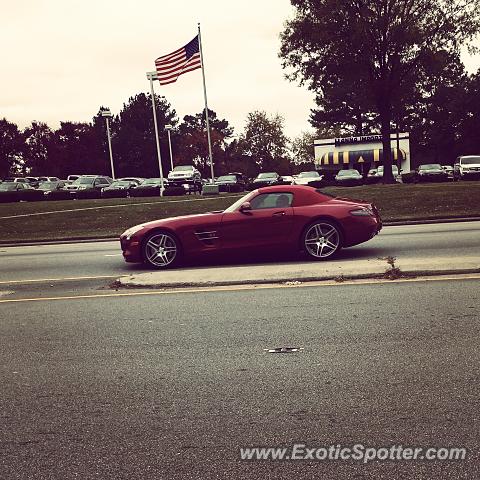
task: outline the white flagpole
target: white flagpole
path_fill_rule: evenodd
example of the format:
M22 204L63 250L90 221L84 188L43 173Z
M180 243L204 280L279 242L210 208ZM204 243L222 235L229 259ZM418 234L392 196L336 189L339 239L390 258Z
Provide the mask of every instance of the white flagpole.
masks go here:
M152 106L154 123L156 144L159 169L161 182L160 191L160 196L163 196L164 184L163 170L161 156L158 129L156 114L155 101L155 97L153 84L153 80L157 78L157 72L147 72L147 77L150 82L151 92Z
M198 23L198 35L199 47L201 63L203 82L204 93L205 107L206 122L208 143L209 155L211 170L211 181L213 185L215 181L212 152L211 143L210 131L208 110L207 97L205 76L203 55L202 48L201 38L200 23Z

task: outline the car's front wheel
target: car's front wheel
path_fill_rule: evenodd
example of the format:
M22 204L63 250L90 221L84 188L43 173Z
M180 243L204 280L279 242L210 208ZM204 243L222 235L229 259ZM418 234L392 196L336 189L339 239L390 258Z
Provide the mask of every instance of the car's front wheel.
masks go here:
M171 234L167 232L161 231L150 234L143 243L143 257L146 264L154 268L160 269L165 268L170 268L176 266L179 262L181 256L180 245L177 239Z
M326 220L319 220L309 225L306 228L302 238L302 247L309 258L316 260L324 260L332 257L341 249L342 237L339 227L333 222Z

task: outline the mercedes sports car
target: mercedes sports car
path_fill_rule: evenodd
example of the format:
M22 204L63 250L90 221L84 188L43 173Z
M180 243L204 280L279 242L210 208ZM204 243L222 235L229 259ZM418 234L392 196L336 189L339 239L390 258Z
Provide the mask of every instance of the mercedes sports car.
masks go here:
M374 204L332 197L312 187L285 185L260 188L248 193L223 211L161 219L138 225L128 229L121 235L120 240L124 258L128 262L141 262L158 269L177 266L183 259L194 259L206 254L215 252L226 256L235 252L255 252L263 250L285 252L304 252L306 256L314 260L324 260L332 257L343 247L349 247L369 240L381 230L382 223Z

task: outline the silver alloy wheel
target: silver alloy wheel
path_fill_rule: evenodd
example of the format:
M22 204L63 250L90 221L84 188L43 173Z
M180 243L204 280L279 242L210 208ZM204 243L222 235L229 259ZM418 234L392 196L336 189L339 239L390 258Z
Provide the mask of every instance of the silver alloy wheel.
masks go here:
M305 235L304 240L304 245L307 253L313 257L321 259L322 258L326 258L334 254L340 248L340 234L336 227L329 223L319 222L310 226Z
M150 236L146 242L144 247L145 259L152 265L158 267L167 267L174 261L177 255L177 243L173 237L166 233L160 233Z

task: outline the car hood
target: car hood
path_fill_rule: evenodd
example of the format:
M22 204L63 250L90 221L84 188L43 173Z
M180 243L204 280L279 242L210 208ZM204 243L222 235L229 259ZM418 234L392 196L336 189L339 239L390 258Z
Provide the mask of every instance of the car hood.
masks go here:
M163 219L155 220L140 224L145 228L149 229L161 227L166 227L175 228L181 226L193 226L193 227L197 224L199 225L207 223L213 223L221 220L223 215L223 211L217 211L215 212L211 212L200 214L196 214L173 217Z
M308 185L309 182L318 181L322 180L321 179L321 177L302 177L304 178L299 178L295 179L295 183L298 185Z

